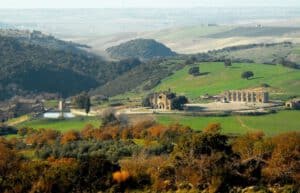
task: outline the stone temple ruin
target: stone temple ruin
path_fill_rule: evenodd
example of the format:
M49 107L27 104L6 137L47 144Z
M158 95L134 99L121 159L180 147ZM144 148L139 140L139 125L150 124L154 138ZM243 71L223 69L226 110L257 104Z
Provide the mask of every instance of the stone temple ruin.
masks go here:
M151 97L150 98L150 103L152 108L155 109L168 110L172 110L172 100L176 95L173 93L169 91L167 91L165 92L153 93Z
M241 102L258 103L268 103L269 101L269 93L265 91L261 90L232 90L224 92L222 100L224 102Z

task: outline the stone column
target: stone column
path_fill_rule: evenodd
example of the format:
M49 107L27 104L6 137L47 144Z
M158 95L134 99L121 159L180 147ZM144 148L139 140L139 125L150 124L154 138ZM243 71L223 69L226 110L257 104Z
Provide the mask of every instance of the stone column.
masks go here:
M248 91L247 94L247 102L251 102L251 95Z
M245 102L245 93L246 92L242 91L242 94L241 99L242 97L242 102Z
M256 96L255 92L252 92L252 102L256 102Z
M236 93L235 91L232 91L233 96L233 100L231 101L236 102L236 96L237 98Z
M264 103L268 103L269 101L269 93L268 92L264 92Z

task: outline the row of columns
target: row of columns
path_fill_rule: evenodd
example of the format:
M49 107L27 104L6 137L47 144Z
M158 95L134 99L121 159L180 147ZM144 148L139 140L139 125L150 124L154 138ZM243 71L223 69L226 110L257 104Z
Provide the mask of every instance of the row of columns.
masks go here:
M233 91L227 91L225 95L227 101L238 102L259 102L264 103L268 101L268 98L267 93L261 92L257 92Z

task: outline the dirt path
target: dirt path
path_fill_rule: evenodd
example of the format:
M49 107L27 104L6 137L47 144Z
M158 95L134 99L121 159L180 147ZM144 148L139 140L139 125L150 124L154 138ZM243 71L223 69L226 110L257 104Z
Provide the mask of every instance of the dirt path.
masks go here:
M23 115L23 116L16 118L15 118L8 122L7 123L8 126L14 126L24 122L30 119L30 116L28 115Z
M248 130L252 130L254 129L246 125L243 121L240 116L235 116L235 117L241 126L247 129Z

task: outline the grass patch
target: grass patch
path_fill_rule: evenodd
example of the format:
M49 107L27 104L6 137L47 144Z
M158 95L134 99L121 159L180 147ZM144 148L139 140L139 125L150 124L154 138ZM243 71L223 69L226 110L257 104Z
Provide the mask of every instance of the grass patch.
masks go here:
M77 118L67 119L61 119L63 120L57 119L41 119L28 121L21 124L17 125L18 128L23 127L30 127L35 129L39 129L41 128L59 130L57 131L65 132L69 130L80 130L86 126L87 124L91 124L95 127L99 127L101 125L101 121L100 118L96 117L75 117Z
M300 116L300 111L281 111L277 113L259 116L238 116L216 117L199 117L176 115L157 115L157 120L161 123L167 125L171 123L179 123L190 127L196 130L201 130L211 123L220 123L222 126L222 132L228 134L242 134L253 131L263 131L267 135L273 135L285 132L292 131L300 131L300 126L298 120Z
M300 71L295 69L286 68L281 66L277 66L258 64L247 64L243 63L235 64L231 67L225 68L223 63L202 63L197 65L199 65L201 73L208 73L205 75L195 77L188 74L189 67L188 66L163 80L154 90L158 91L162 90L166 90L170 88L175 92L186 96L191 99L197 98L207 93L213 95L218 94L231 89L242 89L261 86L262 82L271 85L274 92L271 93L273 98L280 98L282 96L300 95ZM251 80L242 79L241 74L245 71L253 71L255 76Z
M155 140L150 141L143 139L133 139L133 142L137 145L142 147L145 146L153 146L151 147L156 146L160 144Z
M30 150L32 149L28 150L24 150L17 152L26 158L32 160L32 159L36 159L35 152L35 150Z
M50 108L57 108L58 106L58 100L46 100L44 103L45 108L49 109Z
M5 137L6 139L12 139L12 138L20 138L20 136L18 134L8 134L8 135L4 135L4 136L2 136L2 137ZM0 137L1 137L1 136Z

